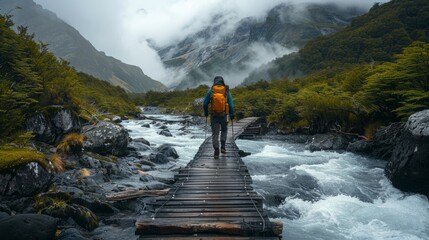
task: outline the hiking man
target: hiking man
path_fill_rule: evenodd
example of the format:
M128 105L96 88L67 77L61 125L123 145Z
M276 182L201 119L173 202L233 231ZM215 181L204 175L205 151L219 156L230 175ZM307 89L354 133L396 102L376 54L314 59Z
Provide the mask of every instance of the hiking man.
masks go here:
M224 154L226 153L225 145L227 137L228 123L228 113L232 121L234 118L234 110L232 97L229 90L229 86L224 84L224 79L220 76L215 76L213 86L209 89L205 97L203 106L205 115L207 118L210 110L211 119L212 139L214 150L214 158L217 159L219 158L219 132L221 131L220 141L221 145L220 148L220 152Z

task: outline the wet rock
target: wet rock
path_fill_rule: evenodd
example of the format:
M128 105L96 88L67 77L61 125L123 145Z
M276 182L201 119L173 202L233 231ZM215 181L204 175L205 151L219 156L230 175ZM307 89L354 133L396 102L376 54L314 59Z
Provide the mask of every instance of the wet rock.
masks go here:
M242 150L239 150L239 156L241 157L245 157L251 155L251 153L250 152L246 152Z
M0 195L8 195L31 196L38 193L46 190L49 186L51 182L52 178L52 174L43 168L40 164L35 162L32 162L27 164L8 171L0 174Z
M132 142L137 142L142 143L148 146L150 146L150 142L144 138L136 138L132 140L134 141Z
M127 116L121 116L121 120L126 121L124 120L129 120L129 117Z
M148 173L153 176L158 182L164 183L169 185L174 183L175 181L175 174L171 171L152 171Z
M49 216L36 214L20 214L18 215L10 216L0 219L0 235L2 239L16 239L37 240L41 239L46 240L55 239L55 236L57 225L58 224L56 219Z
M31 131L35 133L35 136L36 140L48 143L54 143L56 136L55 138L52 128L51 130L51 125L43 114L40 113L27 119L25 124L28 131Z
M155 180L155 178L149 174L143 174L140 178L139 177L140 181L145 182L149 182Z
M57 131L61 134L65 134L76 130L79 130L81 127L80 123L77 117L73 115L73 114L69 109L65 109L61 108L56 111L55 112L53 119L53 125L55 126Z
M372 143L365 140L359 140L354 142L353 142L348 145L346 150L350 152L367 154L371 153L373 149L373 147Z
M55 143L62 139L65 134L75 131L79 131L81 127L78 117L74 115L71 111L60 106L54 106L48 109L49 114L45 115L46 114L39 113L27 119L25 123L25 126L28 131L32 131L36 134L35 138L39 141L51 144Z
M349 140L345 137L341 135L333 134L315 134L311 140L311 142L306 145L306 148L311 151L333 150L345 150L349 144Z
M34 201L33 197L32 197L13 196L11 197L13 198L5 202L12 212L19 213L23 213L27 211L27 209L31 208L34 203Z
M143 159L138 162L143 165L151 167L155 167L156 166L153 162Z
M157 134L162 135L168 137L172 137L173 136L169 130L167 129L165 129L163 130Z
M92 237L91 239L104 240L114 240L121 239L132 240L136 240L140 239L135 235L135 226L130 227L126 228L121 228L114 226L104 225L106 226L100 226L100 227L96 229L91 233Z
M131 149L135 151L139 151L143 152L144 151L148 151L152 150L152 148L146 144L142 142L140 142L132 141L129 145L129 149Z
M154 154L150 154L149 159L152 162L158 164L165 164L169 162L169 160L167 156L161 153L155 153L157 154L152 153Z
M401 135L404 128L404 123L393 123L387 127L376 131L370 146L372 150L371 154L376 157L386 160L390 159L393 151Z
M0 204L0 212L3 212L8 214L9 216L11 213L11 211L8 206L4 205L5 204Z
M129 135L125 128L121 126L112 123L100 121L94 126L85 126L82 130L86 138L84 145L85 150L95 152L104 155L112 154L118 156L125 156L129 153L127 148L129 141Z
M150 124L146 123L146 124L141 125L141 127L148 128L150 128Z
M176 150L168 144L164 144L157 148L158 152L162 153L163 154L168 157L171 157L175 159L179 158L179 155L178 155Z
M117 116L113 116L115 117L112 117L112 122L117 123L121 123L122 121L121 117Z
M82 227L90 231L98 227L98 220L95 214L88 209L82 206L76 204L75 204L68 205L69 209L68 209L70 217L78 224Z
M169 128L165 125L163 125L158 128L160 129L167 129Z
M389 162L386 166L385 171L386 176L391 180L394 186L404 191L418 192L429 196L429 163L428 159L429 153L429 110L424 110L410 116L404 127L403 132L397 141Z
M60 234L57 238L56 240L88 240L89 238L84 237L80 231L75 228L70 228L66 229L62 229Z

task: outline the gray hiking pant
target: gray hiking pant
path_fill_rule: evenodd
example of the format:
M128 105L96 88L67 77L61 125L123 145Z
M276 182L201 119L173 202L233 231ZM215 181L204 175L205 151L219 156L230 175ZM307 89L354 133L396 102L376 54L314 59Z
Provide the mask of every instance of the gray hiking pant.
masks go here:
M218 149L219 147L219 132L221 132L221 134L220 138L221 142L225 142L227 138L227 134L228 126L227 118L226 116L224 117L211 117L212 140L212 141L214 149Z

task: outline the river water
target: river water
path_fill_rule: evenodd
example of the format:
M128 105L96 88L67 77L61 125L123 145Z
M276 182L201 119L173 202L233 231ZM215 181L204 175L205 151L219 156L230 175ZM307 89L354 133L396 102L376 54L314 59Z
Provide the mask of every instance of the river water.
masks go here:
M265 139L256 141L242 140L236 140L239 148L253 154L243 158L252 176L254 188L265 198L265 210L269 212L270 219L284 222L283 239L422 239L429 239L429 202L426 197L418 194L405 193L393 187L382 171L387 162L346 152L341 153L325 151L319 152L311 152L305 149L304 145L291 143L280 140ZM131 120L123 123L126 128L131 130L130 134L132 138L144 137L154 145L160 145L164 143L172 144L180 156L178 164L184 166L192 159L204 139L204 126L190 126L184 128L183 124L175 123L167 125L174 137L165 137L158 134L160 130L152 120ZM181 120L182 116L171 116L159 115L154 117L172 120ZM140 127L145 123L151 123L151 128Z

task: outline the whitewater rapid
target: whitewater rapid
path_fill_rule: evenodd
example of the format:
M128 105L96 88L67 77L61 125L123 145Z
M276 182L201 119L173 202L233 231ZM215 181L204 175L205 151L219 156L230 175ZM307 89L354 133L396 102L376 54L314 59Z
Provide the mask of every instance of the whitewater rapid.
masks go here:
M267 140L257 141L237 140L237 144L241 149L253 154L243 159L251 173L256 190L268 200L265 207L273 218L284 222L283 239L416 239L429 239L429 202L426 197L418 194L405 193L393 187L383 173L386 162L346 152L342 153L324 151L320 152L308 152L303 145L287 143L283 141ZM270 201L276 194L279 198Z
M252 176L254 189L265 198L264 207L272 220L282 221L284 224L283 239L418 239L429 239L429 202L426 197L418 194L404 193L393 187L383 173L386 162L346 152L342 153L324 151L320 152L308 152L303 145L290 143L283 141L266 139L257 141L237 140L238 147L247 152L252 152L250 156L243 158ZM155 147L167 143L173 145L179 155L178 164L184 166L193 158L204 139L204 126L188 126L178 123L166 124L174 137L167 137L159 135L160 129L152 120L130 120L122 123L130 132L132 138L145 138ZM154 115L153 117L169 120L181 120L183 116ZM152 126L149 128L141 126L148 123Z

